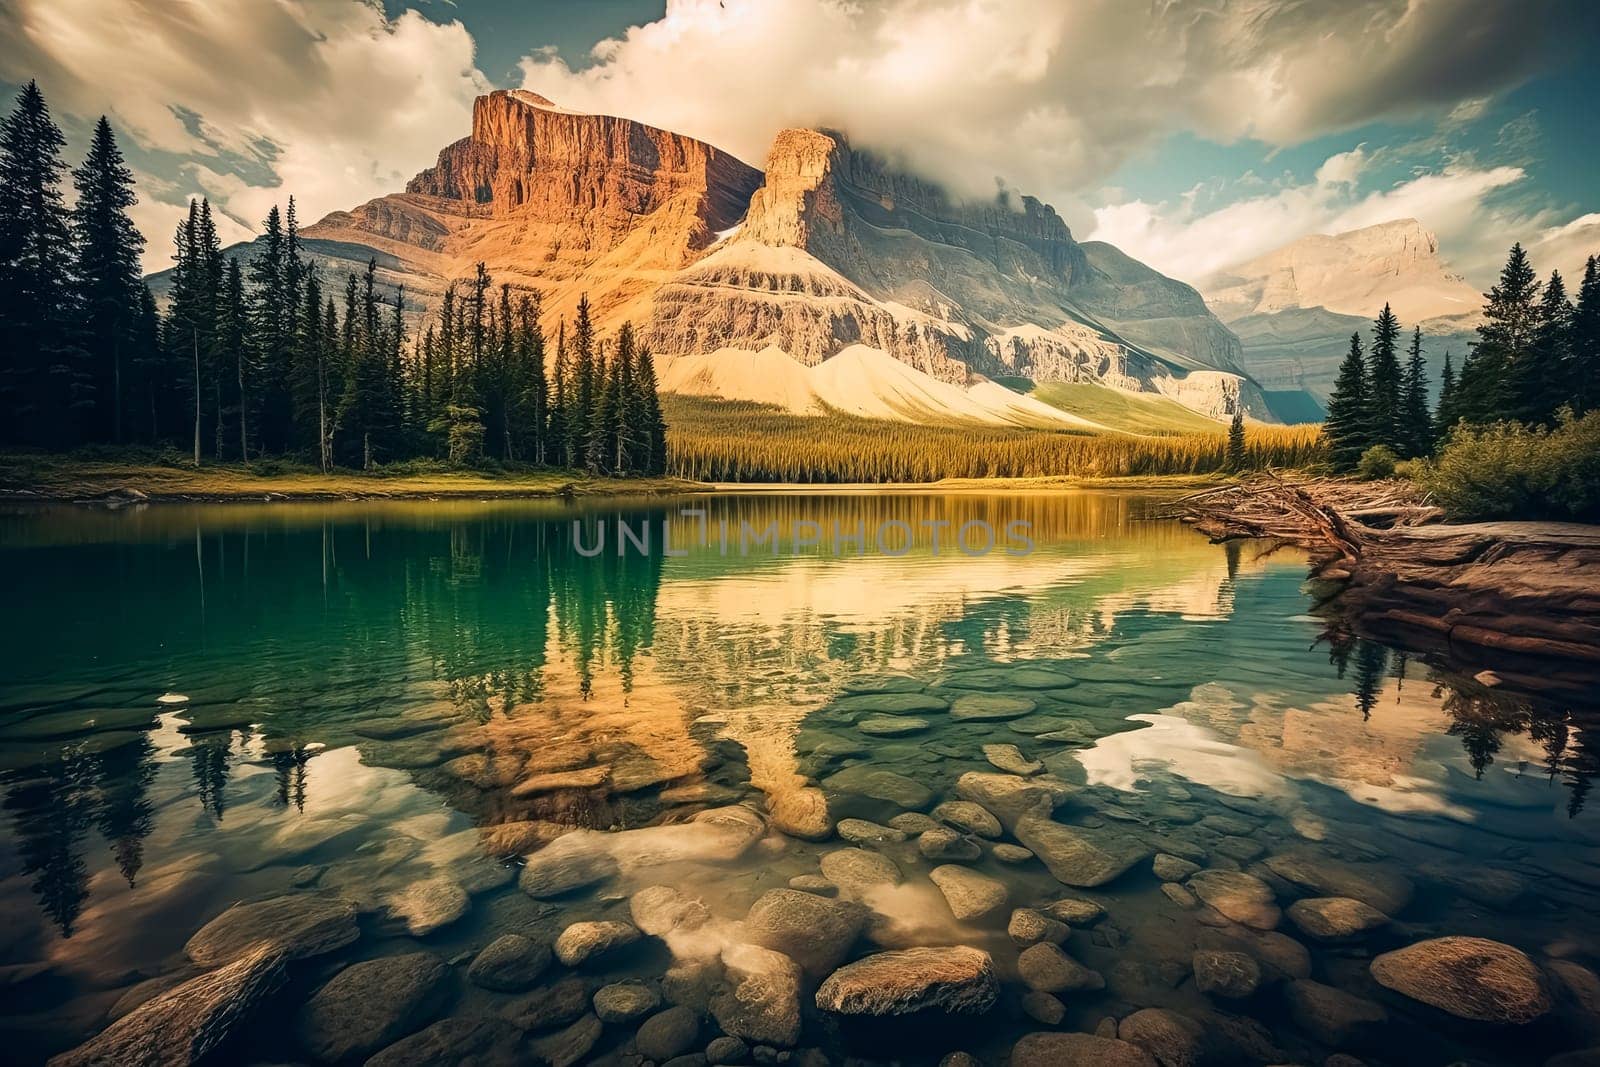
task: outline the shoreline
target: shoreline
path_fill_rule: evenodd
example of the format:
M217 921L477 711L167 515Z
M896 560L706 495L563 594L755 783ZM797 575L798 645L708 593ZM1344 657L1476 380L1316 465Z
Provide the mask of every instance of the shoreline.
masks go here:
M1191 491L1221 483L1214 475L1141 475L1122 477L959 478L917 483L743 483L701 482L675 478L591 478L569 471L536 470L495 473L444 470L416 473L322 472L293 470L271 473L234 463L192 467L43 455L0 455L0 504L71 504L85 506L118 507L149 503L260 503L289 502L512 499L552 499L713 494L845 494L1012 493L1097 490L1172 492Z

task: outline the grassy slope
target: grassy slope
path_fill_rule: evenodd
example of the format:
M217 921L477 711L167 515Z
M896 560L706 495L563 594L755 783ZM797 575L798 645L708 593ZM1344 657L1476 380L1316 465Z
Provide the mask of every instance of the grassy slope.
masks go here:
M1137 395L1095 384L1047 382L1035 384L1029 395L1054 407L1124 432L1145 434L1158 433L1224 433L1225 426L1166 397Z
M590 479L570 471L531 470L494 473L418 468L393 472L336 471L326 475L313 468L275 462L247 467L237 464L207 464L198 469L145 453L131 453L125 458L99 453L91 455L0 454L0 496L86 499L123 490L135 490L155 499L261 499L269 496L290 498L533 497L572 494L644 494L698 489L704 487L675 479Z

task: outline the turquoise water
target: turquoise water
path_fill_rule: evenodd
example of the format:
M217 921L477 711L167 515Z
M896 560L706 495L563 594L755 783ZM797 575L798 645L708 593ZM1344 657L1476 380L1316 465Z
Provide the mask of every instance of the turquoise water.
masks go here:
M1600 871L1585 712L1568 694L1506 693L1312 615L1303 557L1251 543L1216 546L1157 513L1151 499L1115 494L788 494L599 502L391 503L19 510L0 516L0 567L11 592L0 643L0 958L8 991L0 1026L16 1060L34 1062L90 1039L152 991L201 972L190 937L233 904L289 896L352 902L355 940L287 963L280 988L230 1026L224 1061L304 1061L313 1057L301 1006L348 963L426 950L445 963L444 977L384 1046L437 1019L492 1020L506 1058L589 1061L631 1054L639 1023L581 1019L588 994L627 978L700 1017L694 1052L736 1023L716 998L737 980L736 947L751 939L750 906L858 838L899 870L894 885L834 887L866 916L844 960L911 945L971 945L990 954L999 998L981 1015L866 1019L818 1009L813 994L829 968L801 977L799 1047L831 1058L933 1063L956 1048L998 1064L1023 1033L1090 1031L1149 1007L1175 1011L1230 1039L1205 1051L1214 1062L1319 1062L1338 1050L1382 1060L1528 1062L1600 1042L1587 984L1600 949ZM1102 885L1064 884L1036 857L1005 856L1016 827L920 843L839 821L888 822L956 798L962 774L996 773L999 762L1058 791L1054 821L1143 854ZM1492 937L1529 955L1551 1002L1528 1026L1469 1024L1377 983L1368 968L1375 955L1443 934ZM1297 899L1407 886L1381 925L1336 942L1318 941L1285 913L1270 945L1152 870L1153 851L1262 879L1280 910ZM664 883L705 905L699 926L623 947L571 969L555 961L517 992L488 990L467 975L478 950L508 932L549 944L574 921L637 919L637 890ZM1010 914L1066 898L1094 901L1105 915L1075 925L1063 949L1104 980L1060 995L1062 1020L1050 1026L1028 1016ZM1237 998L1198 988L1193 955L1220 946L1304 956ZM604 876L561 894L525 892L524 857L576 842L606 852ZM1333 1031L1302 1004L1306 979L1371 1002L1382 1016ZM929 872L964 865L1002 895L980 914L959 918ZM526 1002L576 979L578 1007L530 1021ZM1361 876L1338 893L1281 875L1307 865ZM980 521L1002 534L988 553L962 551L947 532ZM757 818L734 842L697 813L742 807ZM653 531L651 554L615 554L617 521ZM605 551L589 559L573 544L572 520L612 532ZM757 532L775 522L781 551L737 549L741 521ZM862 554L834 554L827 533L866 530ZM1007 554L1008 523L1024 523L1032 552ZM936 553L925 521L952 522Z

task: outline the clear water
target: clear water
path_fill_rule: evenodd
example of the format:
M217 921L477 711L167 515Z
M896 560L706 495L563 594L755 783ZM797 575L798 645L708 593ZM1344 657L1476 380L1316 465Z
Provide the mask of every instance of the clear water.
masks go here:
M887 821L904 805L827 786L832 774L859 764L900 773L945 801L961 773L990 770L982 746L1008 743L1080 791L1055 819L1184 847L1212 866L1259 871L1261 859L1289 852L1374 865L1412 880L1416 894L1391 927L1345 945L1312 943L1285 918L1278 929L1309 945L1314 979L1384 1004L1378 1059L1525 1063L1600 1042L1596 1020L1558 980L1558 1009L1518 1032L1468 1027L1381 990L1366 973L1372 954L1442 933L1496 937L1571 975L1600 956L1600 824L1584 804L1594 767L1581 705L1482 688L1435 662L1359 639L1310 614L1303 558L1259 544L1212 545L1129 494L789 494L595 503L442 502L19 510L0 517L0 568L9 589L0 638L0 960L7 989L0 1024L9 1059L34 1062L97 1034L120 997L143 979L187 971L184 942L232 903L290 893L339 893L361 906L361 939L332 956L296 964L289 987L243 1029L228 1055L244 1062L305 1058L286 1019L342 963L425 947L453 965L444 1015L496 1015L520 995L491 993L463 980L475 950L506 931L549 940L574 920L629 917L628 894L660 881L702 898L729 940L752 902L847 843L803 840L772 830L740 858L640 860L609 881L547 902L519 890L516 858L573 829L623 830L680 822L709 807L744 804L764 813L823 783L831 816ZM874 845L902 868L906 884L876 901L880 943L972 944L991 951L1003 986L998 1006L977 1021L866 1026L816 1012L807 982L801 1044L832 1056L930 1063L957 1047L998 1063L1020 1034L1046 1028L1021 1014L1016 950L1004 932L1010 909L1076 896L1103 904L1107 918L1072 933L1067 952L1108 979L1105 991L1068 994L1062 1030L1086 1030L1145 1006L1172 1008L1209 1025L1223 1013L1256 1019L1285 1062L1319 1062L1337 1047L1300 1026L1276 984L1237 1004L1198 991L1188 961L1215 917L1176 905L1144 862L1104 887L1070 890L1034 861L1009 866L984 853L969 866L1006 884L1008 904L983 920L956 921L912 840ZM925 533L906 555L722 551L680 507L791 534L798 523L1031 522L1032 555L935 553ZM900 737L868 737L858 724L879 717L846 691L882 674L945 700L970 692L1015 693L1038 705L1026 720L960 721L943 711L913 713L928 726ZM417 940L390 911L407 886L442 875L475 889L466 915ZM569 523L670 520L676 554L579 556ZM663 943L651 939L581 969L593 986L628 976L655 981L676 961ZM634 1026L608 1024L589 1058L628 1051ZM592 768L595 777L529 790L536 776ZM1043 689L1023 668L1056 670L1074 683Z

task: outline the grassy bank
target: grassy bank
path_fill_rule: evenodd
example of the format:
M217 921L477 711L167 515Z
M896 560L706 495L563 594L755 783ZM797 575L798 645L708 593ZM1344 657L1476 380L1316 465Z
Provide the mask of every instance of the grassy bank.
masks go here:
M63 455L0 454L0 499L90 500L104 497L143 495L153 500L376 499L653 494L697 490L705 487L673 478L592 479L577 472L545 469L461 470L430 463L411 463L370 471L338 470L325 474L316 468L273 459L251 464L215 463L195 468L169 454L139 451L121 453L98 451Z

